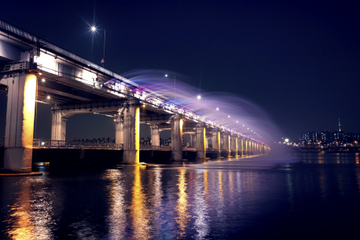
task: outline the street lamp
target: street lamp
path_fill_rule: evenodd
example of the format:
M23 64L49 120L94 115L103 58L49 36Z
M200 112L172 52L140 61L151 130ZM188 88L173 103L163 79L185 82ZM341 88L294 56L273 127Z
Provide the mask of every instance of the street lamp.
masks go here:
M94 34L97 30L102 30L104 31L104 35L103 48L103 57L101 61L101 62L103 65L104 68L105 66L105 54L106 50L105 52L106 48L105 50L106 42L106 31L105 27L104 29L97 29L94 25L93 27L92 25L91 30Z

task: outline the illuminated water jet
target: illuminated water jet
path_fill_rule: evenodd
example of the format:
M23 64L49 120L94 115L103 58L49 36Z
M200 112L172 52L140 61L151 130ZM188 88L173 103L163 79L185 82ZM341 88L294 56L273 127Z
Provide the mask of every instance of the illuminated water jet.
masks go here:
M272 142L282 133L279 129L262 109L251 101L227 92L203 92L199 95L199 89L184 82L189 82L189 78L183 75L163 70L138 70L125 73L123 75L140 86L132 91L139 92L147 90L154 92L166 100L163 104L165 108L173 110L177 107L178 112L185 114L187 113L197 115L195 118L199 118L208 123L216 124L230 131L261 142ZM148 96L147 101L155 96Z

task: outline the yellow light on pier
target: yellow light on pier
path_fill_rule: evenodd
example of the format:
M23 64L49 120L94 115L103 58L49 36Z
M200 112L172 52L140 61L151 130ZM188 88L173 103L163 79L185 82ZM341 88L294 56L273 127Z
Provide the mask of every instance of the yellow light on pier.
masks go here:
M203 137L204 147L204 151L206 152L206 128L203 128ZM205 153L205 157L206 157L206 153Z
M136 153L135 160L135 164L139 164L139 160L140 146L140 107L138 107L136 108L135 117L135 147Z
M37 82L37 78L35 74L30 74L26 76L24 90L24 98L23 119L23 131L22 138L23 146L26 148L32 148L33 144L33 133L35 112L35 102L36 92Z
M220 131L217 132L217 136L218 140L217 143L218 147L217 145L218 151L220 154L221 152L221 148L220 143L221 145L220 135Z

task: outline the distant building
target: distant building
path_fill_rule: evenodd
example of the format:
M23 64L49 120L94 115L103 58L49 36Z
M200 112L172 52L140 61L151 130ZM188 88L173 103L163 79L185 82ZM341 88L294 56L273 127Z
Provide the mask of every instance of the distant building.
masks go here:
M312 131L307 132L299 136L299 139L302 146L314 145L318 145L323 147L334 146L349 145L358 146L360 139L360 133L343 132L341 128L341 122L339 117L338 119L338 130L333 132L323 131L319 133Z

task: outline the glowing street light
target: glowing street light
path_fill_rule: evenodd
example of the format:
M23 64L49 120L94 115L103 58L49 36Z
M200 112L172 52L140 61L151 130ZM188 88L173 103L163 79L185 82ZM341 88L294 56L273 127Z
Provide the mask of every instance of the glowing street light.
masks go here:
M217 111L219 111L219 108L216 108Z
M103 63L103 68L105 65L105 54L106 50L105 52L106 40L106 29L100 29L98 30L102 30L104 31L104 35L103 48L103 57L101 61L102 65ZM91 26L91 30L94 34L98 29L95 27L97 26Z
M200 100L201 99L201 95L198 95L197 98L198 99Z

